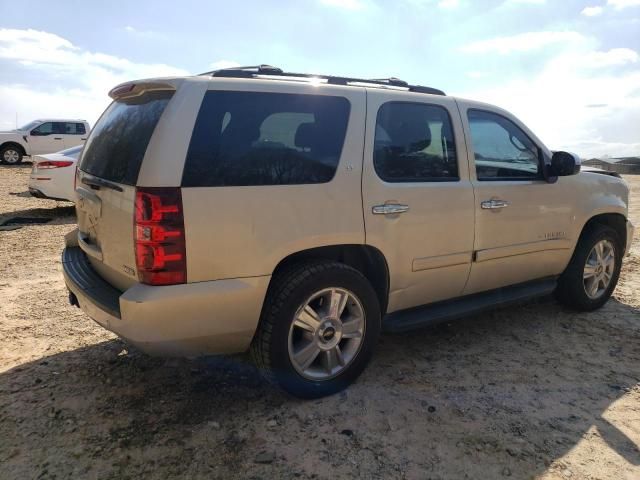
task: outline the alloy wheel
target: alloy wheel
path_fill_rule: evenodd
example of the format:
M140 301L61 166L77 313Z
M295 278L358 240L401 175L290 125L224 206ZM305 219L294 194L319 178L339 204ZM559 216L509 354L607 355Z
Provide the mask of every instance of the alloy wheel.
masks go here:
M615 248L613 244L610 240L604 239L596 243L588 255L584 268L583 275L583 280L585 292L590 299L595 300L601 297L607 290L612 280L615 270Z
M18 162L20 157L19 156L19 152L16 150L12 149L8 149L4 151L3 157L3 161L9 164L14 164Z
M351 292L342 288L326 288L313 294L300 306L290 327L288 343L289 358L296 371L306 379L318 381L331 379L343 372L356 357L362 344L366 326L364 310L360 300Z

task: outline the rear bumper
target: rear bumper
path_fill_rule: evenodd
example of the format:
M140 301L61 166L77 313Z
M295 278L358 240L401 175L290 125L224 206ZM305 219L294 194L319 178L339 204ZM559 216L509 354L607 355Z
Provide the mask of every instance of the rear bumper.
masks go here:
M66 195L62 192L55 188L55 186L45 184L44 181L36 181L38 182L32 180L29 184L28 189L32 196L37 198L44 199L48 199L62 201L74 201L66 197L65 199Z
M626 243L625 256L629 254L634 235L635 228L632 223L628 220L627 221L627 239Z
M152 286L137 284L122 293L109 284L94 271L84 253L77 247L66 247L62 256L64 280L69 290L74 294L81 309L102 326L147 352L152 354L178 356L194 356L241 352L247 350L255 333L270 277L266 276L250 278L223 280L166 286Z

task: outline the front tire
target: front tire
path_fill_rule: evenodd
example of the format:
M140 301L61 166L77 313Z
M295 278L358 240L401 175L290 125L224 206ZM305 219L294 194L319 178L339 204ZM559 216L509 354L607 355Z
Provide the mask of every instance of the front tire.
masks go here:
M16 165L21 163L23 159L23 154L20 148L12 145L8 145L0 149L0 162L10 165Z
M595 225L582 235L571 260L558 282L556 297L560 302L578 311L592 311L601 307L609 300L617 284L621 268L623 251L622 244L616 231L605 225Z
M254 361L265 377L291 394L303 398L316 398L336 393L350 385L362 372L370 359L379 336L381 320L379 301L370 283L360 272L344 264L326 261L311 261L296 265L277 275L272 281L263 310L259 327L252 343L251 351Z

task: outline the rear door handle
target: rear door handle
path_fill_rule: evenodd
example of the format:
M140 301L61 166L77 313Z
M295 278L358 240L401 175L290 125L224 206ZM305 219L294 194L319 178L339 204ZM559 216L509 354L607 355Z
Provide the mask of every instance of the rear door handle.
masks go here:
M509 206L509 202L503 200L497 199L492 199L490 200L482 201L481 204L481 208L484 209L500 209L505 208Z
M409 210L409 206L402 204L384 204L382 205L377 205L372 207L372 213L378 215L385 215L398 214L406 212Z
M62 140L62 137L54 137L54 140Z

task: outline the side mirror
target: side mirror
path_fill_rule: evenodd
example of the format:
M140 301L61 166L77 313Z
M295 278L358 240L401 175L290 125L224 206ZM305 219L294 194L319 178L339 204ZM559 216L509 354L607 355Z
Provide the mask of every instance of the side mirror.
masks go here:
M576 155L568 152L561 151L557 151L553 153L551 160L550 170L551 176L567 176L574 175L580 172L581 164L580 158Z
M48 135L47 133L43 133L39 131L36 129L35 129L30 132L31 137L32 136L44 136Z

